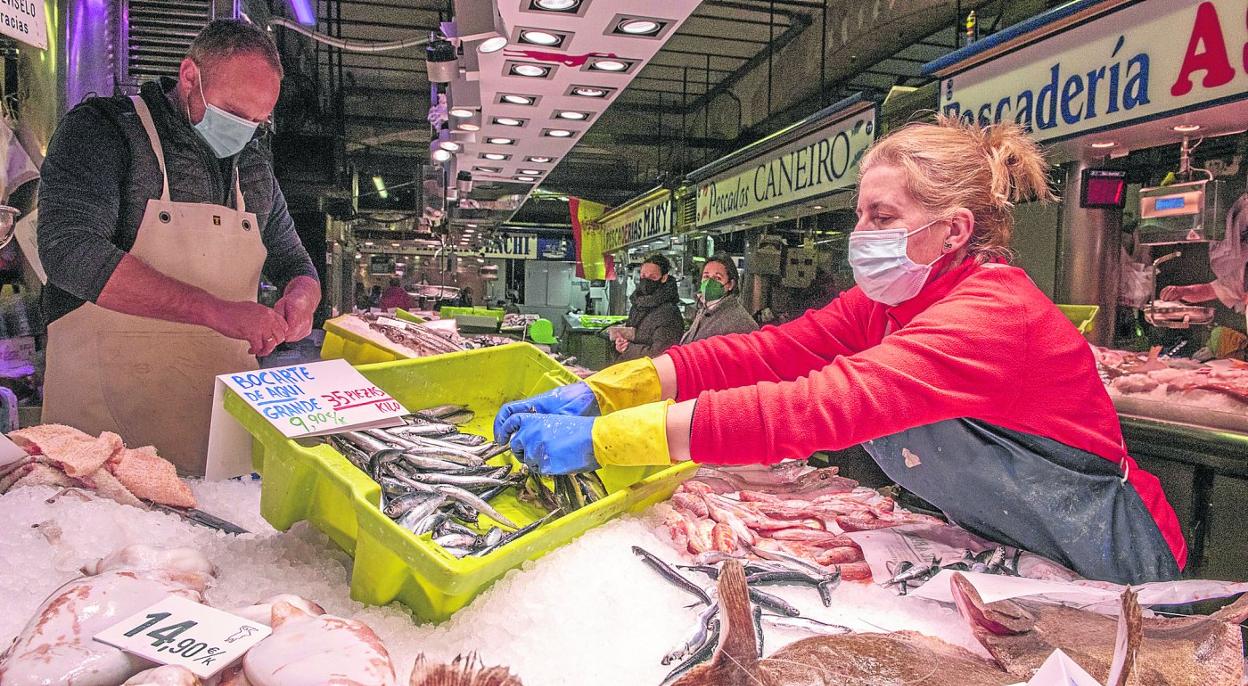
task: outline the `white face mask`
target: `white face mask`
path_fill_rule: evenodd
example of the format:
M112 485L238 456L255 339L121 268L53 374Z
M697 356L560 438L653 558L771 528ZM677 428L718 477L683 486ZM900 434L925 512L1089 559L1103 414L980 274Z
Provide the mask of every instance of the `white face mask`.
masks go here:
M934 264L942 258L943 254L928 264L916 264L907 255L907 238L924 230L940 220L935 220L912 231L903 228L856 231L849 236L849 260L856 283L870 299L891 306L907 301L919 293L926 281Z

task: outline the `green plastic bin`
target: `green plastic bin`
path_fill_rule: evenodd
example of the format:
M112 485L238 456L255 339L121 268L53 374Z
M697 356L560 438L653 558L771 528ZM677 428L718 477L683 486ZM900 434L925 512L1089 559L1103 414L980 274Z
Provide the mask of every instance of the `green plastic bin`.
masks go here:
M424 620L444 621L511 569L567 543L588 530L626 512L636 512L668 498L680 483L697 470L691 461L668 467L608 467L599 471L610 495L578 511L553 521L486 556L457 559L434 544L428 534L418 538L397 525L379 511L380 487L333 449L315 439L289 440L231 391L226 390L225 407L254 437L253 466L262 476L261 513L276 529L285 530L298 521L307 520L355 558L350 586L352 599L377 606L399 600ZM575 376L529 343L517 344L359 367L361 374L413 410L446 403L464 404L477 414L464 430L489 436L494 415L502 404L578 380ZM511 491L491 501L503 513L522 526L544 515L540 508L520 501ZM501 463L514 459L507 453L493 461Z
M527 335L533 342L544 345L554 345L558 344L558 340L553 334L553 325L548 319L538 319L530 324L527 331Z
M1080 334L1086 335L1091 332L1094 321L1099 309L1099 305L1082 305L1058 304L1057 306L1062 312L1076 327Z

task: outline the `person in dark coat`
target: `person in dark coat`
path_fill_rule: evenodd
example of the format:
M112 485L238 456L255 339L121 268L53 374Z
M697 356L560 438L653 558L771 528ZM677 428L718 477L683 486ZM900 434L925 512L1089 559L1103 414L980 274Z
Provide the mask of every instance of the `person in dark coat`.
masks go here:
M751 333L759 328L753 318L740 302L738 291L739 276L735 263L727 254L717 253L708 259L703 269L701 283L697 297L699 305L691 326L680 341L681 345L719 335L735 333Z
M625 326L633 328L635 333L632 342L619 337L614 343L620 360L631 360L659 355L680 341L684 324L678 305L679 300L675 278L670 276L671 264L664 256L656 254L646 258L640 268L640 280L636 290L631 297L632 307Z

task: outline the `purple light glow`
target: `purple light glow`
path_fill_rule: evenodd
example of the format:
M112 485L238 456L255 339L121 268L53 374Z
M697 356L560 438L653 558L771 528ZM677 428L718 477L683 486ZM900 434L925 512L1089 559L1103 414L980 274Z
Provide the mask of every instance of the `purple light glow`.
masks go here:
M316 16L310 0L290 0L291 7L296 19L300 24L308 26L315 26L317 22Z

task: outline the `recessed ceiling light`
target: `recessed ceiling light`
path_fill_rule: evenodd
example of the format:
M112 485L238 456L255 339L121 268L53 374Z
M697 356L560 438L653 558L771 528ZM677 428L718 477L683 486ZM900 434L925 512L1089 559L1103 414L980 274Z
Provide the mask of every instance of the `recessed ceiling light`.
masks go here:
M782 216L778 215L773 215L772 214L771 219L775 220L779 220L782 219Z
M371 247L375 244L372 242L366 242L363 244L367 247Z
M391 244L391 246L396 248L401 247L401 244L397 242L395 242Z
M499 125L517 127L523 125L523 121L519 119L508 117L495 117L493 120L494 123Z
M653 35L658 33L663 25L659 22L651 20L639 19L628 19L621 22L617 28L620 32L632 35Z
M608 59L602 59L592 62L589 68L592 70L597 70L615 72L619 72L624 71L628 68L629 64L623 61Z
M546 131L546 136L557 137L569 137L573 135L573 132L568 130L562 129L550 129Z
M458 125L455 127L460 130L472 132L480 131L480 125L476 123L469 121L463 121L456 124Z
M474 229L478 228L478 224L472 223L467 223L465 226L470 229Z
M456 152L460 150L462 146L458 142L449 140L439 141L439 147L443 150L452 152Z
M432 152L431 156L434 161L441 162L445 162L450 160L452 156L451 151L444 149L439 149Z
M1202 127L1200 125L1192 124L1183 124L1179 125L1172 126L1172 131L1183 133L1189 133L1197 131Z
M470 118L474 115L474 111L472 109L460 107L450 109L449 113L450 115L458 118Z
M546 67L537 65L525 64L511 66L511 72L516 75L527 77L532 77L537 78L546 76L550 71L550 67Z
M542 170L528 169L520 169L519 173L527 175L538 175L542 174Z
M486 143L497 145L510 145L514 144L515 140L511 138L501 137L491 137L486 139Z
M508 41L506 37L500 36L495 36L482 42L478 49L479 52L486 54L496 52L506 47Z
M533 4L536 8L549 11L565 12L575 10L580 4L581 0L534 0Z
M521 175L515 177L516 180L524 182L532 182L536 181L536 178L531 176L525 176Z
M821 210L825 207L821 205L813 205L812 204L811 209L817 210Z
M587 119L589 115L588 113L575 111L562 111L557 113L556 112L556 117L561 119L578 121Z
M501 168L497 167L479 166L474 166L474 171L478 171L488 173L497 173L501 172Z
M523 105L532 105L535 100L533 97L520 95L509 94L501 96L502 101L510 104Z
M599 98L607 96L608 91L599 88L587 87L577 87L572 90L572 94L578 96Z
M540 164L545 163L551 162L553 158L545 156L531 156L526 158L527 161Z
M1117 145L1116 142L1108 141L1103 142L1099 142L1093 143L1091 145L1092 148L1103 149L1115 147Z
M509 156L504 154L498 153L486 153L482 155L486 159L497 161L507 160Z
M522 30L519 35L522 42L544 46L557 46L563 41L563 37L546 31L530 30Z

